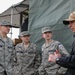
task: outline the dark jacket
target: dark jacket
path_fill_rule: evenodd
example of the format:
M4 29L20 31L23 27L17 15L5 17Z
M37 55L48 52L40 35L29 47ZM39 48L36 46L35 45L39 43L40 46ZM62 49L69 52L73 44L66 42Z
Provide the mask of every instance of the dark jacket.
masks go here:
M75 75L75 40L72 45L72 50L70 54L70 56L65 56L60 58L56 63L64 67L68 68L71 74L71 75Z

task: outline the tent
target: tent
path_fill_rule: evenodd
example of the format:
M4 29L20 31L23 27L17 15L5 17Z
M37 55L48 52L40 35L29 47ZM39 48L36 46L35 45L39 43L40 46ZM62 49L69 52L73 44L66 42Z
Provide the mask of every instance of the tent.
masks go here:
M31 38L32 42L36 43L38 47L38 50L41 51L41 47L44 42L44 39L42 39L41 28L45 26L50 26L52 30L53 34L53 39L60 41L65 47L68 51L69 52L71 51L71 47L72 43L74 40L73 34L71 30L70 31L69 27L64 25L63 23L63 19L68 18L69 14L74 11L75 11L75 0L30 0L29 11L29 24L28 28L29 30L32 34Z
M22 22L23 24L24 19L28 17L29 5L29 0L23 0L23 1L17 4L13 5L6 10L2 13L0 15L0 21L5 19L6 20L10 22L11 22L11 24L15 27L21 27Z

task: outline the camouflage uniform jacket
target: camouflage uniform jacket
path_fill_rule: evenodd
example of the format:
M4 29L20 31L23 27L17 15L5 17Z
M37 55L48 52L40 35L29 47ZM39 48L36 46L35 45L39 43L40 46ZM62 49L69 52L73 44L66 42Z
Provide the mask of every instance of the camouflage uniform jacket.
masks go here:
M7 37L5 40L0 36L0 72L1 72L5 71L3 70L11 72L12 70L13 64L13 62L14 58L13 60L14 54L14 48L13 43L11 39Z
M17 59L16 72L15 70L16 75L30 75L34 74L37 70L40 64L40 58L36 48L36 45L32 43L31 42L27 49L25 49L23 43L18 44L15 48L16 50L16 59Z
M48 62L48 58L50 53L54 53L54 51L59 50L59 51L61 54L62 55L70 55L68 53L62 44L58 41L53 40L49 43L50 44L46 46L45 42L42 47L42 61L41 65L39 69L39 74L42 75L46 75L44 72L48 73L46 74L49 75L56 75L57 71L58 72L61 74L62 74L67 70L63 68L59 68L60 66L59 65L52 62Z

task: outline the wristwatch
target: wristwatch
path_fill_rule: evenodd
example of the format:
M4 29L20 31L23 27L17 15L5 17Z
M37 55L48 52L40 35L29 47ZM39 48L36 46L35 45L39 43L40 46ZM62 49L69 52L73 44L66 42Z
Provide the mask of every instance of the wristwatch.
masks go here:
M60 62L59 61L59 58L56 58L56 63Z

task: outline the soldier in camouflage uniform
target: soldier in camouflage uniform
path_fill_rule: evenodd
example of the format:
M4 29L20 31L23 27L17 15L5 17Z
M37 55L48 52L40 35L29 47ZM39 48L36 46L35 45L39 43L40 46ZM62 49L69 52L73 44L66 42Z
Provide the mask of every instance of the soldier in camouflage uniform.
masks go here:
M0 24L0 75L14 75L13 72L13 60L14 52L14 48L13 43L11 39L7 37L8 32L9 34L10 28L11 27L12 27L8 21L3 20Z
M16 56L17 64L15 68L15 75L36 75L37 74L37 70L40 64L40 58L38 52L36 48L36 45L30 42L29 37L30 39L30 33L28 31L24 31L20 33L20 37L22 41L22 43L17 44L15 48L16 52Z
M67 69L59 66L59 65L56 64L52 62L48 62L48 59L49 55L53 53L57 50L60 50L58 51L62 54L61 55L65 56L63 55L69 55L69 54L64 47L59 41L56 41L52 39L52 32L50 28L49 27L45 27L43 28L42 29L42 35L46 42L43 44L42 49L42 59L41 66L39 68L39 75L63 75L65 73Z

